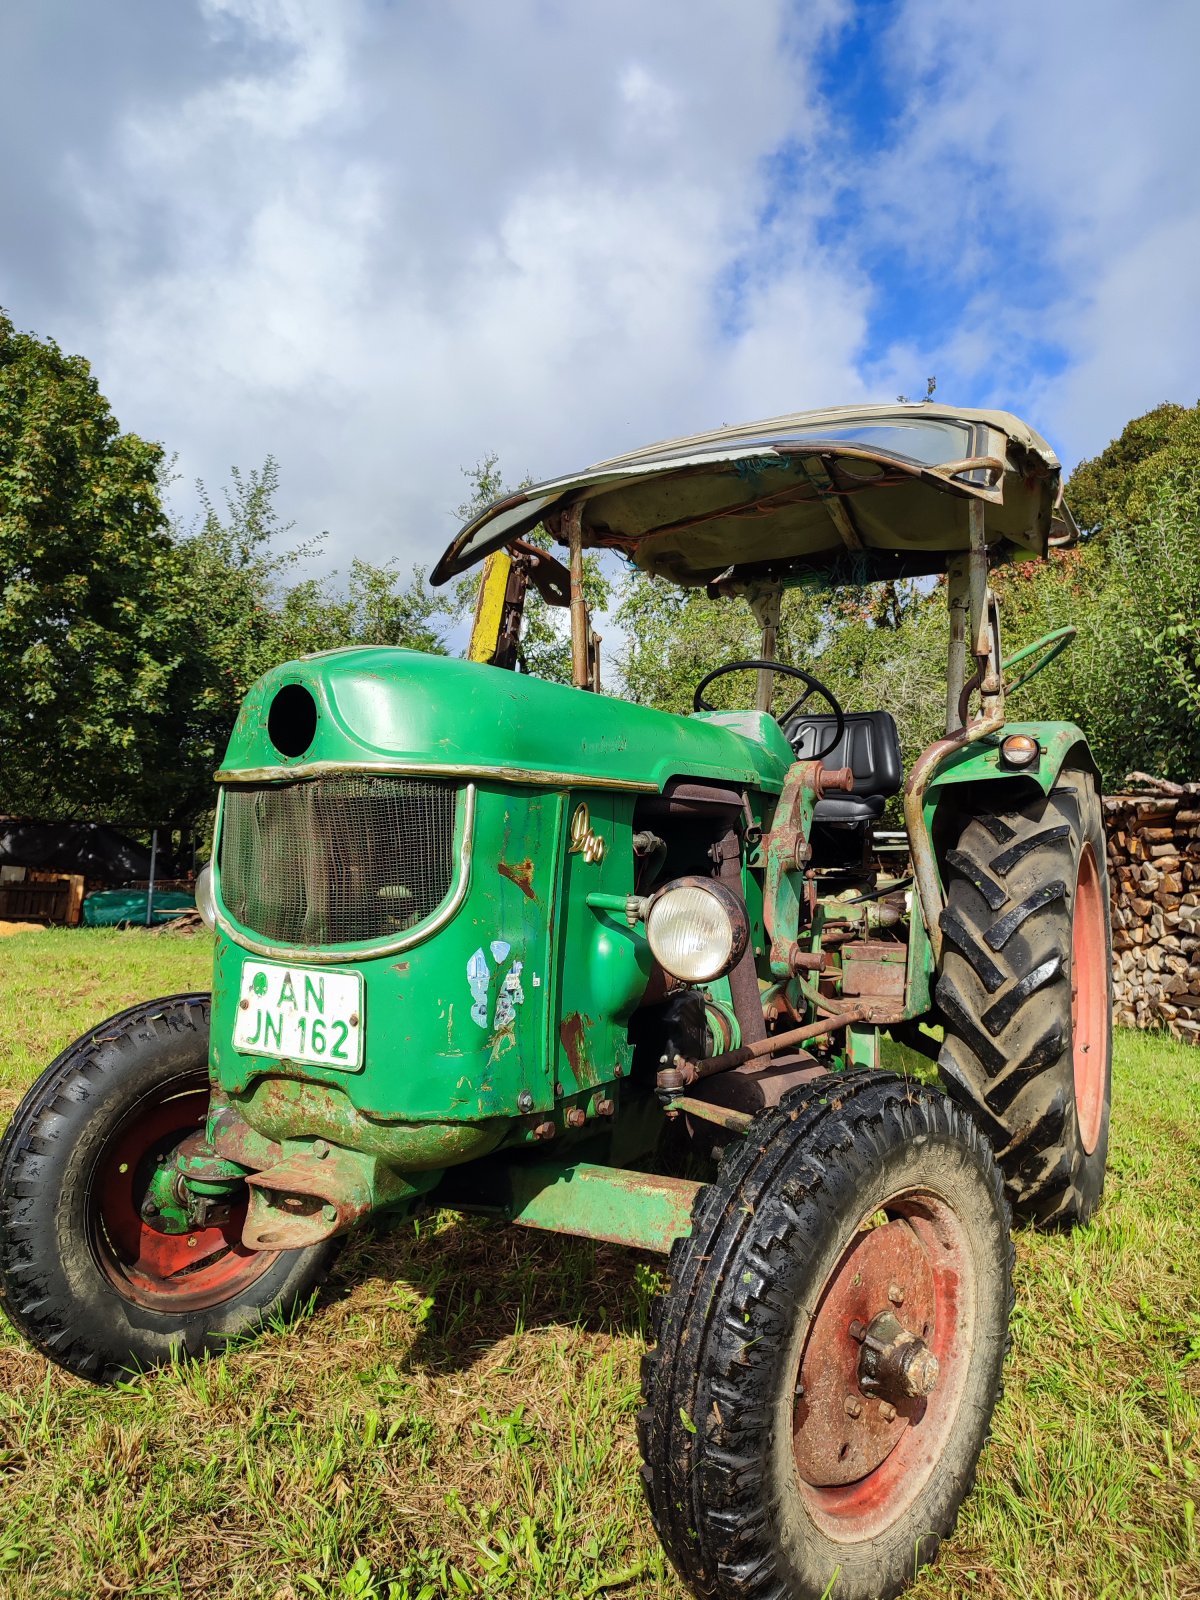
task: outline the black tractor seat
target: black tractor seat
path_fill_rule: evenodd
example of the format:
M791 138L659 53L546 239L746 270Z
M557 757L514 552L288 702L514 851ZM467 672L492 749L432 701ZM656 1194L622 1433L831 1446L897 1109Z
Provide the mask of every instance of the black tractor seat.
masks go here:
M842 738L822 759L823 768L851 767L854 775L853 792L817 800L814 811L814 822L851 827L876 820L884 810L887 797L899 793L903 779L901 747L895 722L890 712L846 713ZM808 760L828 742L837 720L832 715L801 715L788 722L783 730L799 760Z

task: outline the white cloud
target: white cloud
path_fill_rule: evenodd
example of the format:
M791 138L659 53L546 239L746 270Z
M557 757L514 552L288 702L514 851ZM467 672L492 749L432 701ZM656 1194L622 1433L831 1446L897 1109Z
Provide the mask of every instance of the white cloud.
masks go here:
M1195 399L1198 339L1196 166L1191 154L1190 76L1200 12L1185 5L1018 1L999 15L923 0L901 6L879 52L901 111L878 148L854 160L815 78L850 10L846 0L670 3L445 0L437 5L386 6L378 0L212 0L96 17L76 0L49 0L8 29L28 65L0 110L0 136L23 155L0 172L0 205L28 220L0 243L1 297L17 320L88 354L123 423L178 449L182 473L221 482L229 465L280 457L286 515L333 534L332 554L431 560L450 534L464 466L495 448L509 477L544 475L694 427L863 396L888 398L936 371L941 395L1022 406L1071 455L1099 449L1132 413L1164 397ZM954 278L967 309L950 328L936 314L871 346L893 259ZM861 212L831 245L820 230L838 182L852 181ZM49 125L30 114L55 83L62 112ZM1059 342L1064 370L1048 378L1037 347ZM1045 283L1028 283L1028 260L1047 266Z
M276 452L291 514L333 531L336 553L430 559L452 530L446 513L461 495L459 468L494 447L510 475L550 473L656 436L779 405L813 403L854 385L853 353L840 340L861 333L862 282L844 284L812 247L781 287L767 278L748 285L739 338L721 336L716 305L721 278L747 245L766 194L763 160L785 140L805 141L820 122L808 64L843 8L832 0L811 9L804 53L789 46L781 0L747 11L723 0L659 8L465 4L391 10L279 0L211 0L204 8L214 43L237 44L191 92L159 99L151 82L122 100L103 163L81 145L69 151L79 205L93 233L88 285L53 320L59 337L89 353L124 422L179 448L182 472L212 478ZM158 244L153 262L143 260L147 228Z
M939 392L973 390L979 397L1028 409L1069 461L1102 448L1130 417L1166 398L1192 403L1200 390L1200 172L1193 157L1194 64L1200 52L1200 8L1173 0L1131 6L1121 0L1051 5L1022 0L984 19L948 0L908 0L889 33L886 54L905 101L899 131L886 157L870 162L869 183L885 199L878 218L904 252L940 264L947 277L977 288L962 326L928 346L916 364L940 375ZM1061 347L1063 371L1050 375L1031 352L1042 342Z

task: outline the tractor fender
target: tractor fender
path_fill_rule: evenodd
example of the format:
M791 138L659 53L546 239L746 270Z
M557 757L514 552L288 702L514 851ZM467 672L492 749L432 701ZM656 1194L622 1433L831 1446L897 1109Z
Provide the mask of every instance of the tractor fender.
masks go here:
M968 819L975 814L1018 805L1038 794L1049 794L1066 770L1088 770L1100 781L1100 772L1082 729L1070 722L1007 722L1001 731L948 753L929 782L922 806L923 823L932 847L942 888L946 885L945 853L954 847ZM1001 740L1019 732L1037 738L1040 754L1035 764L1015 771L1003 765L1000 754Z

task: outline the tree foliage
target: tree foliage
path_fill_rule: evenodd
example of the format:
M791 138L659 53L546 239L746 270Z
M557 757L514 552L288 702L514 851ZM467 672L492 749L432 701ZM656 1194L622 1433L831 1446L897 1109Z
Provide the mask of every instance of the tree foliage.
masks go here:
M1130 421L1119 436L1094 458L1081 462L1070 475L1066 493L1067 501L1081 529L1105 531L1143 521L1160 510L1160 490L1181 471L1185 473L1200 463L1200 402L1190 407L1165 403Z
M0 748L4 749L0 810L102 806L124 816L127 797L141 789L145 771L174 763L175 687L182 643L171 588L174 554L156 488L162 449L129 433L122 433L84 358L65 355L54 342L16 331L9 317L0 311Z
M131 824L187 820L211 806L212 777L247 687L268 667L298 654L350 644L400 644L443 652L442 617L419 569L408 581L391 566L354 560L346 584L301 575L321 539L293 546L275 508L280 479L274 459L244 474L235 469L219 505L201 484L198 526L171 525L162 509L166 473L161 447L121 431L86 362L15 328L0 312L0 749L0 812L106 817Z

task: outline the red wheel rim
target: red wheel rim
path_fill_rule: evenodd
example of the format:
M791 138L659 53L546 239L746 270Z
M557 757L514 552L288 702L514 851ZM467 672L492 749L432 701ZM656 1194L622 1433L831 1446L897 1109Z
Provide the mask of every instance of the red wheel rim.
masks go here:
M948 1203L930 1190L913 1190L890 1199L860 1225L824 1285L803 1343L793 1417L793 1451L800 1494L814 1520L832 1539L855 1543L875 1536L899 1517L919 1494L951 1436L964 1389L976 1317L975 1273L965 1231ZM890 1418L880 1398L859 1388L860 1343L850 1329L866 1327L882 1312L890 1312L908 1332L924 1340L939 1363L938 1382L929 1397L898 1401Z
M143 1219L140 1209L159 1159L168 1158L182 1140L204 1126L209 1100L207 1078L195 1074L167 1085L132 1109L106 1144L93 1171L87 1200L89 1233L94 1256L105 1275L125 1299L169 1313L203 1309L233 1298L265 1273L279 1253L248 1251L240 1243L247 1202L244 1194L235 1200L227 1222L174 1235L158 1232Z
M1090 843L1085 843L1080 857L1073 909L1072 934L1072 1043L1075 1103L1080 1140L1089 1155L1097 1148L1103 1122L1107 1078L1110 975L1107 962L1106 911L1095 854Z

